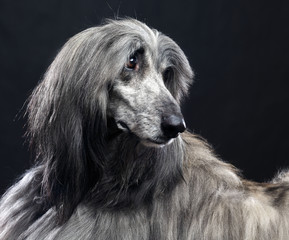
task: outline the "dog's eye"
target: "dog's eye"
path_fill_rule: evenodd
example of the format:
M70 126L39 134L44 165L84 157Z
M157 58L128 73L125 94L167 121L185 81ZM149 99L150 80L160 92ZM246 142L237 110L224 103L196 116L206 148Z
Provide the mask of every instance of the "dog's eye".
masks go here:
M126 69L131 70L138 70L138 60L136 55L132 55L134 56L131 56L126 64Z

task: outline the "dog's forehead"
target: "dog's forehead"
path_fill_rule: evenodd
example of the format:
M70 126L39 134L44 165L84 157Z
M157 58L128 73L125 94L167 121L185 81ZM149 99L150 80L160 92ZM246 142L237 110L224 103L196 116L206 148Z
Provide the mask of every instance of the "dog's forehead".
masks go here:
M137 20L133 19L127 19L119 21L111 21L111 26L118 36L116 40L121 42L124 44L131 44L131 53L139 49L139 48L143 48L147 51L159 61L163 61L173 57L173 52L178 52L179 50L178 45L170 38L164 34L155 29L149 27L145 24ZM169 58L165 57L169 55ZM125 40L122 42L121 39Z

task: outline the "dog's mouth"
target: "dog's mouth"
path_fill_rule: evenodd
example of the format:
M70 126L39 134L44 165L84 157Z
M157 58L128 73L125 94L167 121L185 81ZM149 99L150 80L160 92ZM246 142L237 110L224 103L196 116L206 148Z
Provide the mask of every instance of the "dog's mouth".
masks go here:
M142 141L143 144L150 147L162 147L166 145L168 145L173 142L174 138L169 138L171 139L165 138L160 137L160 138L156 139L158 140L152 139L146 139Z
M126 132L131 132L130 128L128 126L125 122L121 121L119 121L115 124L117 124L118 128Z
M117 121L116 123L118 128L124 132L130 133L131 134L137 137L141 143L142 143L146 146L153 147L162 147L171 143L174 139L175 138L169 138L164 136L160 136L156 138L149 138L143 139L133 132L125 122L121 121Z
M155 139L147 139L145 140L154 144L157 144L162 145L167 144L174 140L174 138L170 138L159 136L161 137L159 137Z

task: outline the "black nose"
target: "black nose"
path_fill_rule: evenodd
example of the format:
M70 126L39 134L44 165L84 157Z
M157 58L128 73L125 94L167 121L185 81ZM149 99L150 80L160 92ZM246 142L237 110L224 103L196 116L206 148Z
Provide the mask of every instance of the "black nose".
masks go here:
M179 134L180 133L184 132L186 128L185 122L182 116L172 115L170 115L166 117L163 117L161 125L162 130L164 135L168 138L176 138Z

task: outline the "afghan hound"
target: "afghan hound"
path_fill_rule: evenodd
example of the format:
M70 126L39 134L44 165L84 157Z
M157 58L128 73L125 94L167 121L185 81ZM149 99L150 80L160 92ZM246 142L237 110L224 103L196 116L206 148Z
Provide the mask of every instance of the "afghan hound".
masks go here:
M272 183L260 184L244 180L233 166L218 159L205 141L187 131L180 107L180 103L193 79L193 73L186 57L178 45L168 37L140 22L132 19L109 20L101 26L90 28L72 37L63 47L32 94L27 106L28 136L36 159L34 167L25 173L21 179L5 193L0 202L0 240L28 239L47 240L61 239L78 240L92 239L97 240L113 239L118 240L258 240L289 240L289 172L280 173Z

